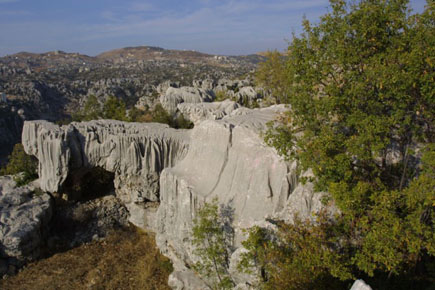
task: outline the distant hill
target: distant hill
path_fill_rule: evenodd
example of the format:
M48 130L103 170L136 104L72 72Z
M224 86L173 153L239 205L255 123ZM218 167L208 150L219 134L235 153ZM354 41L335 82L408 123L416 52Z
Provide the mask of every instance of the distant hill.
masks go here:
M3 57L0 57L0 63L7 64L19 68L30 68L36 71L53 68L57 66L74 65L120 63L124 63L144 61L172 61L192 63L219 64L237 62L245 62L255 64L265 60L264 55L256 54L241 56L229 56L215 55L189 50L176 50L150 46L140 46L136 47L127 47L104 52L94 57L78 53L69 53L62 51L54 51L42 53L21 52Z
M113 50L101 53L96 57L99 59L110 60L114 61L123 58L135 60L177 60L194 61L198 61L203 60L209 58L213 58L213 55L203 53L195 51L189 50L169 50L158 47L144 46L137 47L129 47L118 49Z

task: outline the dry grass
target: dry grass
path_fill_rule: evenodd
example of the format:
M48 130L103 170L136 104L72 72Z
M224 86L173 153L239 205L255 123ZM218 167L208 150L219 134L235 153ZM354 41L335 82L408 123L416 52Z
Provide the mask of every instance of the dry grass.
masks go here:
M4 290L13 289L34 290L75 289L168 289L167 280L172 267L169 261L161 255L155 245L154 238L150 234L130 228L112 233L103 241L89 243L62 253L56 254L46 259L30 264L15 276L0 281L0 289Z

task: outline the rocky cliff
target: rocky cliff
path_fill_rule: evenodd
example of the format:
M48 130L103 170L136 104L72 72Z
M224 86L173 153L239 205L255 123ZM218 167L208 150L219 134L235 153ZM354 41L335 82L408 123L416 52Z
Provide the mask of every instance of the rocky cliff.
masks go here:
M207 120L207 116L217 119L212 112L201 116L206 120L198 122L193 130L174 130L164 125L129 123L106 120L72 124L60 127L44 121L25 122L22 138L26 152L38 157L41 189L52 192L63 191L67 179L90 167L101 167L115 174L115 189L117 194L126 204L130 212L130 220L139 226L149 228L157 232L157 242L162 252L173 259L175 270L170 279L170 286L180 289L200 289L206 286L187 266L197 261L191 241L191 232L196 212L205 203L217 197L220 204L228 209L234 224L236 250L233 255L231 268L235 269L240 250L240 243L244 238L242 229L258 224L265 224L268 217L276 216L290 220L292 214L297 212L307 218L321 207L320 194L315 194L309 184L303 185L298 183L296 164L285 161L275 150L265 144L261 134L267 128L266 124L287 109L283 105L252 110L244 108L229 111L217 120ZM233 271L236 282L242 285L247 279ZM158 202L158 210L146 206L150 202ZM195 111L195 108L185 108L190 104L183 104L185 111Z
M162 124L150 124L126 123L110 120L101 120L84 123L74 123L64 126L60 126L44 121L25 122L22 135L24 147L27 153L36 156L39 161L39 172L41 189L50 192L68 191L67 177L73 181L79 181L83 172L94 167L100 167L114 174L114 182L117 195L129 208L131 216L130 220L139 226L144 227L144 202L159 201L159 174L164 168L173 166L184 157L187 152L190 137L190 133L184 130L176 130Z

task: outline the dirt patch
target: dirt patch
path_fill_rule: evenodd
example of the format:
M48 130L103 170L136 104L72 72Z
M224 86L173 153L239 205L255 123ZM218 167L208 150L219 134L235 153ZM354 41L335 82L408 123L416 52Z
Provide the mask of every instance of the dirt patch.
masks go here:
M46 259L29 264L15 276L0 280L0 289L4 290L13 289L33 290L62 289L170 289L167 284L168 276L172 270L171 262L161 255L156 247L153 235L139 230L131 226L125 229L116 231L108 235L106 239L85 244L65 252L56 254Z

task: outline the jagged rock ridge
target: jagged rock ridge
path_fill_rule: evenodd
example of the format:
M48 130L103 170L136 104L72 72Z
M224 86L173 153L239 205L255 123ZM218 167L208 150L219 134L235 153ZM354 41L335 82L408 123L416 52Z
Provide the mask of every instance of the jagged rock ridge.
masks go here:
M162 124L127 123L110 120L100 120L83 123L73 123L61 127L45 121L39 121L25 122L23 130L23 144L26 152L37 157L39 161L39 172L41 189L50 192L57 192L61 191L68 176L73 179L80 180L81 169L85 168L100 167L110 172L115 173L114 182L117 195L126 205L130 211L131 221L139 226L144 227L143 213L143 204L147 201L159 201L159 174L164 168L173 166L186 154L190 137L188 132L184 130L176 130Z

